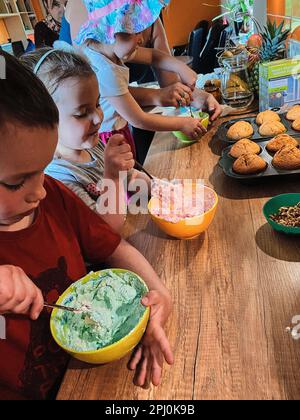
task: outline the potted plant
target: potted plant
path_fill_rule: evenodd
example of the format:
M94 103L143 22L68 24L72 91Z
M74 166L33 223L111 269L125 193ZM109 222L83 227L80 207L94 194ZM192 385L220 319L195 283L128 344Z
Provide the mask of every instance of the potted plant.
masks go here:
M212 21L218 20L222 18L227 21L232 26L238 36L239 35L239 31L243 29L243 32L248 32L248 27L250 22L252 22L253 14L253 10L254 0L228 0L225 4L221 4L218 6L225 10L223 13L215 17ZM208 4L203 4L206 6L213 6Z

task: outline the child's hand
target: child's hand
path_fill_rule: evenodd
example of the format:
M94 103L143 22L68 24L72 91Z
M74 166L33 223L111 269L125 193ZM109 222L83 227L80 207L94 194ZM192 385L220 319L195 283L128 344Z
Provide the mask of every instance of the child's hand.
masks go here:
M164 88L158 90L159 97L158 106L169 107L169 106L178 108L180 106L189 106L192 100L192 90L187 86L179 82Z
M220 104L218 102L213 95L209 94L206 101L206 108L210 115L210 120L213 121L214 121L220 116L222 112L222 108Z
M125 139L122 135L116 134L110 138L107 145L105 149L104 164L104 177L114 180L119 180L119 171L128 171L134 168L135 163L131 149L130 145L126 143Z
M192 104L195 108L199 109L203 109L204 111L209 112L211 121L215 121L221 114L222 112L222 108L213 95L208 93L203 90L195 89L193 93L193 97Z
M182 119L182 124L181 131L190 138L195 140L199 138L203 134L207 133L207 129L202 125L201 120L197 118L187 117L180 117L181 121Z
M157 291L150 291L142 300L143 305L151 308L150 320L145 334L140 344L134 352L128 366L129 370L135 370L134 384L141 387L147 387L151 381L154 386L158 386L160 384L164 359L170 365L174 363L174 357L170 345L163 328L171 311L171 300L168 294L164 294Z
M22 314L24 315L28 314L32 320L36 320L43 309L44 300L41 292L27 276L21 268L9 265L2 265L0 268L0 313L4 314L5 313Z

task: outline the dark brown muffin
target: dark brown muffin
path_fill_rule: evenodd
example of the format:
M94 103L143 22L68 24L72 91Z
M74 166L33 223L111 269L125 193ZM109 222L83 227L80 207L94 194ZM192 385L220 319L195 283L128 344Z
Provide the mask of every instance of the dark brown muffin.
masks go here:
M300 149L294 146L284 146L276 153L273 159L273 166L278 169L287 170L293 170L300 169Z
M267 164L261 157L257 155L252 153L248 153L241 156L235 161L233 167L233 171L239 174L244 175L249 175L258 173L263 172L267 168Z

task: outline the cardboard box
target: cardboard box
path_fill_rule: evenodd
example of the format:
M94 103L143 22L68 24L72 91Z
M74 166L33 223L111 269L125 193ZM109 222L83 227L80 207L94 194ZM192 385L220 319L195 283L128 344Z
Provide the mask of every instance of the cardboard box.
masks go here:
M294 59L287 59L266 63L262 63L260 66L260 91L259 95L260 111L276 108L283 112L284 112L294 105L300 103L300 58Z

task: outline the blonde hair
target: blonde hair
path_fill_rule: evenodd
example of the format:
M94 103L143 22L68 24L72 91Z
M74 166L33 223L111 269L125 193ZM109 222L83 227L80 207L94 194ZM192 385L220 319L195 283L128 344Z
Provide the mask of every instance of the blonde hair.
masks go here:
M57 49L55 50L45 47L47 48L42 48L22 56L19 61L33 72L37 64L47 52L53 51L45 59L39 67L38 71L36 73L39 78L44 84L52 96L54 96L57 89L62 82L70 78L87 78L95 75L95 73L87 60L82 56L76 53Z

